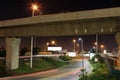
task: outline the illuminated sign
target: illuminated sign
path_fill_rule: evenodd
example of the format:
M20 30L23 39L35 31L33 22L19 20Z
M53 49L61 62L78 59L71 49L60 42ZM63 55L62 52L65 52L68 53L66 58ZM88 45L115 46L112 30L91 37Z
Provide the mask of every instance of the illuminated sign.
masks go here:
M75 57L76 56L76 52L70 52L67 54L71 57Z
M48 47L48 51L62 51L62 47Z

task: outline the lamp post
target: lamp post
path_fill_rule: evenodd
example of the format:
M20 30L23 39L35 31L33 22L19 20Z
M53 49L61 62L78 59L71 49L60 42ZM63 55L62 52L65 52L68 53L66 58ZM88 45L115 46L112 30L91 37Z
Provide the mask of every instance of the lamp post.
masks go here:
M83 77L84 77L85 72L84 65L84 58L83 54L84 50L83 45L83 39L81 38L79 38L79 41L81 41L81 45L82 53L82 69L81 69Z
M98 53L98 34L96 34L96 53Z
M100 46L102 50L103 54L104 52L104 45L102 43Z
M32 4L32 17L36 16L35 15L35 11L39 10L38 9L38 5L36 4ZM33 40L34 44L33 42L35 48L36 46L36 38L35 36Z
M55 45L55 41L53 40L52 39L51 43L54 47Z
M77 40L73 39L74 47L73 51L75 51L75 48L76 44L75 46L76 41Z
M37 9L38 11L38 7L37 4L32 4L32 18L34 15L34 13Z
M81 41L81 45L82 55L82 69L84 69L84 62L83 51L84 51L83 46L83 39L81 38L79 38L79 41Z
M31 40L31 50L30 63L30 68L34 67L33 66L32 63L33 59L32 61L33 53L33 40L34 42L33 37L32 35ZM35 10L39 9L37 8L39 7L35 4L32 4L32 18L34 15Z
M48 51L47 48L48 50L49 42L46 43L47 47L46 45L46 51Z
M95 44L95 51L97 54L98 48L97 44L99 44L97 42L93 43Z
M83 46L83 39L81 38L79 38L79 41L81 41L81 45L82 53L84 51Z

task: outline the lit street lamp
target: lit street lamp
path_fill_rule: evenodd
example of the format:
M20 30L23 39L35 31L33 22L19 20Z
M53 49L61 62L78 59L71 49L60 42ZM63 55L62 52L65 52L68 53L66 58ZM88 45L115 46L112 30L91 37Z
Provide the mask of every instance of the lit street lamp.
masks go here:
M97 43L97 42L94 43L96 47Z
M37 4L32 4L32 18L34 15L34 13L37 9L38 11L38 7Z
M75 51L75 48L76 44L75 46L76 41L77 40L73 39L74 47L73 51Z
M96 54L98 51L98 43L97 42L94 43L95 45Z
M103 51L104 48L104 45L103 44L101 45L100 46L102 50L103 53L104 49Z
M38 5L37 4L33 4L31 5L32 11L32 17L36 16L35 15L35 11L39 10L38 9ZM34 44L33 42L35 48L36 46L36 38L35 36L33 40Z
M83 78L84 76L84 71L85 73L84 64L84 58L83 54L84 50L83 45L83 40L84 39L80 38L77 40L81 41L81 45L82 53L82 69L81 70L83 74Z
M83 39L81 38L79 38L79 41L81 41L81 45L82 53L84 51L83 46Z
M99 46L103 49L104 47L104 45Z
M38 5L36 4L32 4L32 8L31 6L32 10L32 17L36 16L35 15L35 11L39 10L38 9ZM33 42L35 48L36 46L36 38L35 36L33 40L34 44Z
M81 38L79 38L79 41L81 41L81 45L82 53L82 69L84 69L84 62L83 51L84 53L83 44L83 39Z
M32 63L33 51L33 44L34 40L33 39L33 35L31 38L31 50L30 63L30 68L34 67L32 65ZM32 4L32 18L34 15L35 10L39 9L37 8L39 7L35 4Z
M48 42L45 44L47 45L46 52L49 45L49 42Z
M96 45L95 43L96 47L96 53L98 53L98 34L96 34Z
M53 39L51 42L52 45L55 45L55 41Z

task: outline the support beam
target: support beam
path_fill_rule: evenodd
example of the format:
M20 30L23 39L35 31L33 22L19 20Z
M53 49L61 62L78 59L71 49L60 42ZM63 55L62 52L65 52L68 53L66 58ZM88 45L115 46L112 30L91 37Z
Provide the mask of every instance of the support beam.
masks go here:
M19 47L21 39L19 38L6 38L6 65L7 69L14 69L18 68L19 64Z

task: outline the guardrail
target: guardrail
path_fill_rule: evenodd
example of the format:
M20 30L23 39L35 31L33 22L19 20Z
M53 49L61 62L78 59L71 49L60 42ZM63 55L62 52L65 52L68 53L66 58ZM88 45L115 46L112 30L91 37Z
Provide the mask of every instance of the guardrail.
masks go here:
M120 70L115 70L112 64L107 60L105 60L105 62L107 65L109 70L109 74L114 76L117 77L117 80L120 80Z
M62 55L60 54L54 54L50 55L51 54L47 55L34 55L32 56L33 58L42 57L57 57ZM31 56L19 56L19 59L30 58ZM0 57L0 60L4 60L6 58L4 57Z
M107 65L109 72L109 74L116 77L117 79L115 80L120 80L120 70L118 70L114 69L114 63L113 65L114 62L106 55L100 55L105 58L104 59L104 60Z

